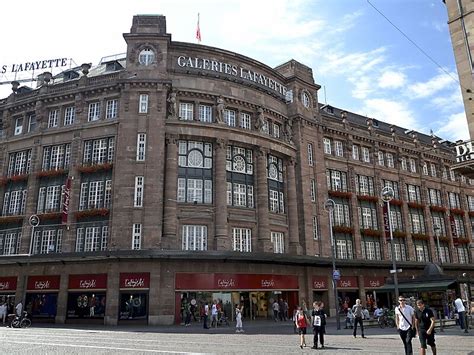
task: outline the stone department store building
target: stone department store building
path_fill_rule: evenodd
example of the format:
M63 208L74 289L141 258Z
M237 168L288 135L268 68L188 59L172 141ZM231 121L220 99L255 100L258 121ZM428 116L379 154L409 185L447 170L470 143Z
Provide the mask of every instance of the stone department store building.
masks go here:
M13 94L0 101L1 128L0 161L2 207L0 221L0 297L13 304L24 298L35 318L58 322L95 321L111 325L131 321L159 324L179 322L185 302L196 302L196 314L203 302L219 299L228 313L234 303L243 303L248 317L268 317L274 299L287 299L291 309L303 300L323 299L334 311L329 216L324 207L327 198L334 200L333 229L336 246L336 264L341 273L337 296L352 303L358 296L369 301L373 297L388 306L391 292L381 291L391 274L391 248L385 237L380 194L383 186L391 186L396 194L391 206L395 253L402 279L419 276L427 263L438 260L439 249L445 273L455 279L464 272L473 273L471 244L474 218L474 183L450 171L455 158L454 148L449 142L319 103L311 68L292 60L273 69L240 54L206 46L172 41L163 16L134 16L130 33L123 34L128 48L126 55L106 58L96 67L73 68L53 77L48 73L41 75L39 88L34 90L13 83Z

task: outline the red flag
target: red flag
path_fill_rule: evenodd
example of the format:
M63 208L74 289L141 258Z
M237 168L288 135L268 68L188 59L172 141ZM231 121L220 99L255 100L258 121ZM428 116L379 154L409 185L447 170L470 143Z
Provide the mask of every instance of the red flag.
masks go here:
M201 41L201 34L200 30L199 17L199 12L198 15L197 27L196 32L196 38L200 44Z

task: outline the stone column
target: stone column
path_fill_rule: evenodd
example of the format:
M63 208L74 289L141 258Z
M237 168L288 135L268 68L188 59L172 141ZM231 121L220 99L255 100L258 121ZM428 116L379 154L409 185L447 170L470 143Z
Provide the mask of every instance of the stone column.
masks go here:
M57 313L55 319L55 323L64 324L66 319L67 311L68 292L68 288L69 274L62 274L60 280L60 285L58 294L57 305Z
M257 247L257 251L262 252L273 252L273 248L270 237L269 214L268 189L267 174L267 150L261 148L258 152L257 165L257 214L258 228Z
M290 158L287 165L287 190L288 198L287 196L288 206L288 219L289 245L290 253L299 255L302 254L302 248L299 237L298 217L297 202L296 179L295 172L295 158Z
M226 157L227 141L218 139L215 145L215 209L215 250L230 250L231 246L227 222L227 192L226 169Z
M177 189L178 167L178 156L177 141L178 137L173 135L166 135L166 165L165 170L166 172L164 198L163 231L163 235L161 243L161 249L170 249L177 248L178 244L177 237Z
M110 265L108 269L107 278L107 295L105 311L104 324L107 325L118 325L119 299L119 283L120 275L118 265L116 262Z

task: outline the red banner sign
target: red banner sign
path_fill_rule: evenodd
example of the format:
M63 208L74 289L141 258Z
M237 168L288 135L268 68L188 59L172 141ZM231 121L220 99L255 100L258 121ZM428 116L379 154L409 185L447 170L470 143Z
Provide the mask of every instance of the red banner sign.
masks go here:
M210 273L177 273L175 277L176 278L175 287L176 290L214 290L221 289L244 290L259 290L263 289L278 290L293 290L299 288L298 277L295 275L282 275L260 274L232 274Z
M328 277L320 276L313 276L312 279L312 288L315 289L324 290L328 289Z
M388 210L388 205L387 203L383 203L383 215L384 233L385 237L387 241L390 241L391 240L390 235L390 220Z
M385 283L385 278L383 277L364 277L364 287L367 288L375 288L383 286Z
M337 287L340 288L358 288L358 278L355 276L341 276L341 278L337 283Z
M59 290L60 284L60 275L43 275L41 276L29 276L27 283L27 290L32 291L40 291L55 290Z
M62 224L67 224L68 215L69 207L70 195L72 183L72 181L71 177L67 177L64 190L63 200L62 213L61 217L62 221Z
M17 277L15 276L13 277L0 277L0 292L5 291L15 291L17 287Z
M456 226L455 219L452 213L449 216L450 223L453 240L453 244L456 248L459 244L459 241Z
M98 289L107 289L107 274L83 274L79 275L69 275L69 284L68 288L71 289L95 290Z
M150 281L150 273L120 273L120 289L149 289Z

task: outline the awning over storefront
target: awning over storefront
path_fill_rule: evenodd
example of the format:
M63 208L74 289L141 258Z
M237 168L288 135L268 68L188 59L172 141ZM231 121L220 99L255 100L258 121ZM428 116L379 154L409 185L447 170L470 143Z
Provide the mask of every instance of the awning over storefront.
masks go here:
M409 283L399 283L398 286L399 291L403 291L426 290L446 290L457 281L455 280L442 280L438 281L428 281L421 283L417 282ZM385 284L385 285L377 289L377 291L394 291L394 284Z

